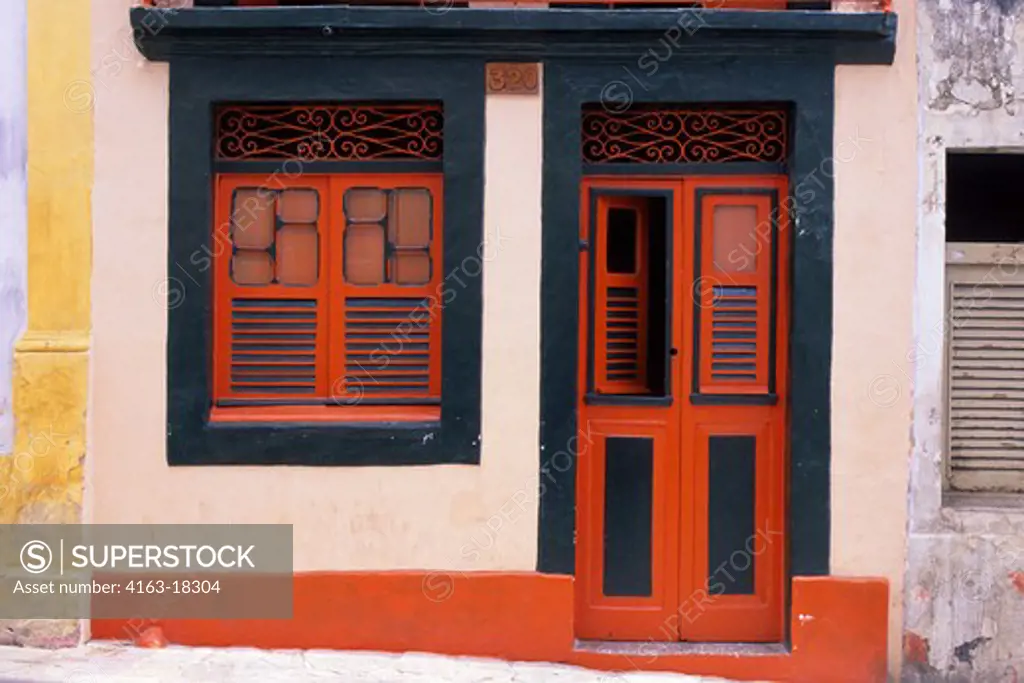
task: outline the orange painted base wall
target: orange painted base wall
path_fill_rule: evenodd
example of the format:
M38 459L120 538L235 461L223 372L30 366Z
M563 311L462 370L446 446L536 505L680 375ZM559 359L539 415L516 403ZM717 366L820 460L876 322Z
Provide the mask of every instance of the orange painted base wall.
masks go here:
M500 658L510 660L563 662L605 670L669 671L731 678L814 683L883 683L886 679L888 587L885 579L852 579L832 577L796 577L792 583L791 653L773 655L648 654L642 642L633 654L604 654L576 649L573 633L573 581L571 576L519 573L344 572L298 574L294 580L294 614L292 620L172 620L160 621L94 620L91 627L94 640L135 640L147 626L159 625L170 643L193 646L412 651Z

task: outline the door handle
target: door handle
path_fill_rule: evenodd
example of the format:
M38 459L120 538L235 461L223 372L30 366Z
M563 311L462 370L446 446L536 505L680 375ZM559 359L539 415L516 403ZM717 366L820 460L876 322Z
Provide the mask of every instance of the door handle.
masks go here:
M674 357L678 355L678 349L676 348L671 348L669 354L670 352L670 356Z

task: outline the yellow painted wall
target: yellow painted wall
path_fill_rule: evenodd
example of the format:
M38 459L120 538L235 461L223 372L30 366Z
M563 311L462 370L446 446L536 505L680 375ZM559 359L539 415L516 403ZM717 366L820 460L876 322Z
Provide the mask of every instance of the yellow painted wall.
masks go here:
M832 573L842 576L883 576L890 582L890 667L897 668L900 657L902 585L904 572L908 466L911 420L910 381L912 337L918 163L917 158L917 86L914 6L912 0L895 0L900 25L894 66L838 66L836 80L834 175L836 179L832 425Z
M28 327L16 344L13 363L14 453L0 460L0 523L80 523L82 518L90 328L91 198L93 163L93 128L90 89L90 38L81 28L91 24L90 3L79 0L31 1L27 4L28 120L28 252ZM25 620L2 623L5 643L53 647L77 644L83 633L80 622L72 620Z
M41 521L80 522L85 441L90 307L89 283L91 231L90 199L92 176L93 129L90 103L75 99L89 80L90 41L80 27L90 25L90 4L72 0L28 4L28 327L15 349L13 381L16 430L14 457L0 459L0 482L8 482L9 494L0 499L0 521L8 523Z

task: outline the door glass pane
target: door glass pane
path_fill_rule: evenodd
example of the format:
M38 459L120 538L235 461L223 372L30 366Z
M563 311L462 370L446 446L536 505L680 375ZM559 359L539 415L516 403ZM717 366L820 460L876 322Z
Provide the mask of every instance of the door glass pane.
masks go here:
M379 222L383 220L387 211L386 195L383 191L372 188L358 188L348 190L344 197L344 211L348 222Z
M741 206L719 205L713 209L713 256L715 268L722 272L756 272L758 247L757 236L757 212L755 206Z
M349 224L346 229L344 245L344 272L346 281L353 284L372 285L384 282L385 244L383 227L375 224Z
M273 235L275 222L274 201L275 193L255 188L242 188L235 191L233 198L231 236L235 247L254 249L267 249L273 241Z
M277 268L277 279L280 284L291 285L315 285L318 277L319 247L316 225L285 225L278 231L276 244Z
M638 219L636 211L622 208L612 208L608 210L607 221L606 267L607 273L630 274L635 273L637 266L637 239Z
M273 262L269 252L258 250L241 250L232 256L231 267L232 279L239 285L267 285L271 283L273 278Z
M431 260L428 252L419 250L396 252L392 258L392 280L399 285L418 285L425 284L430 281L431 267Z
M425 247L429 245L431 233L431 196L428 190L416 188L394 190L392 194L392 205L388 224L389 228L388 237L393 245L401 247Z
M278 216L282 223L316 223L319 212L319 200L318 193L311 189L289 189L281 192L278 199Z

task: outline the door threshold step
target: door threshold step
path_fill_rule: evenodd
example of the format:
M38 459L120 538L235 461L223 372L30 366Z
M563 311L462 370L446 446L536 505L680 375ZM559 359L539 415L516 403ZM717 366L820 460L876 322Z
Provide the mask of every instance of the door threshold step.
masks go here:
M790 651L784 643L707 643L685 642L629 641L577 640L573 648L578 652L620 655L645 656L649 657L658 656L696 655L701 656L719 655L738 656L767 656L788 655Z

